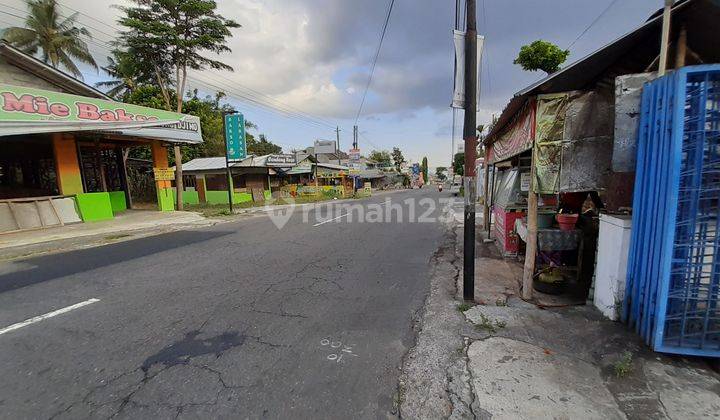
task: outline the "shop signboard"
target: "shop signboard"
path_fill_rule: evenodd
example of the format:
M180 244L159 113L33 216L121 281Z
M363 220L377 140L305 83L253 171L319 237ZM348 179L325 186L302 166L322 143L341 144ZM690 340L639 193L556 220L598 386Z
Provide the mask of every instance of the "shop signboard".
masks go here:
M153 168L154 176L156 181L171 181L175 180L175 170L172 168Z
M360 153L360 149L350 149L349 152L349 160L352 162L356 162L360 160L361 155Z
M297 165L296 156L293 154L275 154L273 155L269 155L266 160L266 166L291 167Z
M202 143L200 121L198 117L114 101L18 86L0 84L0 137L14 135L26 135L30 134L87 131L105 132L111 134L193 144Z
M412 167L412 171L413 175L419 175L420 173L420 166L418 163L414 163Z
M314 143L314 154L332 154L336 152L336 145L335 141L321 140L316 140Z
M244 117L240 112L236 114L229 114L225 115L225 124L226 152L228 162L240 161L247 157Z

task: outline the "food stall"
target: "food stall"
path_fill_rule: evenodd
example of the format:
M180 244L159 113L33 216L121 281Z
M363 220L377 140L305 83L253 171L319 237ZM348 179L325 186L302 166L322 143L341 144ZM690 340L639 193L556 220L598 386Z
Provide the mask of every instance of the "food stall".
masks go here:
M584 298L590 287L597 231L597 213L604 205L599 195L607 185L612 149L612 107L607 106L612 97L593 91L573 91L564 93L538 95L528 99L504 128L492 133L486 145L486 159L494 166L496 175L492 186L494 195L491 205L494 221L492 236L504 256L516 256L526 250L524 288L533 285L535 290L554 294L567 293Z

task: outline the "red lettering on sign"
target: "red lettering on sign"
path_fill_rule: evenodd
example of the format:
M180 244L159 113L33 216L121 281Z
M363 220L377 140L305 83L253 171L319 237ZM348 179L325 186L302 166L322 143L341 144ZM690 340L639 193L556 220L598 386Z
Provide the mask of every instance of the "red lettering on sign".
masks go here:
M78 112L78 118L88 120L96 120L100 119L99 108L92 104L77 102L76 104Z
M47 98L43 97L36 97L35 100L35 104L36 112L39 114L44 115L48 115L50 114L49 107L47 100Z
M115 122L116 118L114 112L109 110L102 110L100 113L100 118L102 121L109 122Z
M27 113L35 113L34 103L34 97L28 94L22 95L19 99L11 92L3 92L2 96L4 100L4 104L2 109L5 111L13 112L17 111Z
M126 111L123 109L117 109L116 112L117 116L117 120L120 121L126 122L133 121L134 115L132 114L126 114Z
M51 105L50 106L50 112L54 115L60 117L65 117L69 116L70 112L69 107L64 104L60 103L55 103Z

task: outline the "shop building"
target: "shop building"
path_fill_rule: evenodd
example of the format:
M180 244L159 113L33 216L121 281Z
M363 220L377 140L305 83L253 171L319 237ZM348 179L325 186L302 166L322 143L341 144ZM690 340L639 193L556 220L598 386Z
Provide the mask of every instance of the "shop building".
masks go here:
M195 117L117 102L90 86L16 49L4 42L0 42L0 232L14 231L60 225L68 222L105 220L117 213L131 208L151 206L163 211L173 210L172 175L168 169L167 146L175 143L192 144L202 142L200 121ZM155 190L153 203L135 202L132 181L129 177L126 162L131 148L144 147L151 151L153 172L147 185Z

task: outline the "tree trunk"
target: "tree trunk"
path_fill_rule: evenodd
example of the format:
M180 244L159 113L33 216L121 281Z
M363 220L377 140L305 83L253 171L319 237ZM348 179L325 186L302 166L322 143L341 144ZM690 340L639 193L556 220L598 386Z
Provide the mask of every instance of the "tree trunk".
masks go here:
M174 147L175 162L176 170L176 186L177 208L178 212L184 210L183 199L183 193L184 189L182 167L182 157L180 147L177 143ZM186 75L186 67L182 66L182 74L179 66L176 71L177 79L177 89L176 93L177 103L177 112L181 113L183 104L182 99L183 98L182 91L184 90Z
M166 108L169 112L172 109L168 88L156 64L153 64L156 77L159 86L165 102Z

